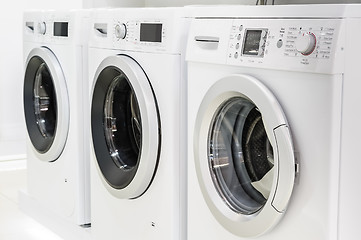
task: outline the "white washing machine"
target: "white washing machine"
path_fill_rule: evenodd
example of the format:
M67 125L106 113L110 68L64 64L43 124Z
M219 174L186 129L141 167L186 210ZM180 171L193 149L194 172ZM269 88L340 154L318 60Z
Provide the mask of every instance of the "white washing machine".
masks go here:
M91 156L91 186L92 234L95 239L117 239L121 238L131 240L156 239L184 239L186 223L185 217L186 211L186 142L186 93L185 68L184 54L188 20L183 17L183 10L179 8L131 8L127 9L103 10L94 13L89 49L89 72L91 83L91 127L93 146L93 152Z
M87 76L86 51L87 32L85 28L89 19L89 11L75 11L30 11L24 13L24 24L23 28L25 69L23 90L25 119L28 133L27 144L27 194L43 205L46 210L77 224L82 225L90 223L89 150L89 134L84 130L88 128L85 109L86 109L84 100L88 99L88 92L87 87L89 82L84 80Z
M360 79L358 59L361 53L359 45L361 22L361 5L300 5L296 6L238 6L201 9L193 8L196 17L191 23L186 57L188 72L188 240L203 239L248 239L256 237L261 240L280 239L338 240L355 239L360 234L359 223L361 190L357 185L361 163L357 160L360 141L358 136L361 132L361 112L355 105L359 100Z

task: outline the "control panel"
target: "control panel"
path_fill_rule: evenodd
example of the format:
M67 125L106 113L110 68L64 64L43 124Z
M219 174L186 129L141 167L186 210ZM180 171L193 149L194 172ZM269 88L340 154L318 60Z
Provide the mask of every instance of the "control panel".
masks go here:
M340 26L340 20L334 19L285 19L234 19L230 30L227 54L227 62L231 64L261 67L265 65L273 66L283 64L300 68L306 65L318 65L322 62L331 61L336 52L341 50L337 48L337 43Z
M90 19L91 11L85 10L63 10L56 11L51 10L47 11L27 11L24 13L23 30L23 36L24 42L50 43L63 44L70 44L83 45L88 38L90 27L89 23Z
M131 20L123 21L115 20L112 27L113 31L112 33L114 46L117 47L126 46L130 47L134 46L140 48L149 47L162 49L165 45L167 38L167 30L166 25L163 21L159 20Z
M59 21L55 19L48 20L44 19L45 20L27 21L25 23L25 28L24 35L25 39L32 39L32 40L41 42L66 41L70 37L72 28L70 22L66 19L59 19Z

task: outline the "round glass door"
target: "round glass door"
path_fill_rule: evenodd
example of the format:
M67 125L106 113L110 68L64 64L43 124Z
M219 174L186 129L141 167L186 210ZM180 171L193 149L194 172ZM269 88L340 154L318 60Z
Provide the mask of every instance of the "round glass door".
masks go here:
M211 124L208 140L208 154L209 166L213 182L216 187L218 192L231 209L238 213L248 215L253 214L262 209L270 195L274 177L274 173L273 169L274 165L273 149L267 136L263 123L261 114L256 106L248 100L240 97L234 97L222 104L215 114Z
M208 90L199 106L194 129L193 138L194 162L201 190L210 211L220 224L234 234L241 237L254 237L262 235L277 224L287 207L293 189L295 174L295 165L292 141L287 122L281 107L272 93L258 80L253 77L239 74L230 76L219 80Z
M125 198L135 198L142 194L150 184L155 172L158 160L160 126L158 118L158 111L155 99L150 83L138 64L130 58L125 56L116 56L105 59L99 67L96 76L96 82L94 86L91 114L93 143L97 164L102 175L106 181L106 184L112 187L108 189L118 197Z
M42 160L53 161L57 159L64 147L67 135L68 125L68 107L65 80L59 64L51 52L47 49L40 48L34 50L30 53L28 58L24 81L24 110L29 138L37 156ZM63 127L62 133L58 134L58 130L59 126Z

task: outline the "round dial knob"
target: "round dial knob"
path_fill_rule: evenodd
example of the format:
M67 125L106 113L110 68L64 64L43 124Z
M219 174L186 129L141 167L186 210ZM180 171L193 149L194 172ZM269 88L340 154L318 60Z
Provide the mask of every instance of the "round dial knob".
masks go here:
M115 35L117 39L123 39L125 38L127 33L127 29L125 24L117 24L115 27Z
M314 50L316 46L316 38L314 34L312 33L303 33L302 35L298 36L296 43L296 47L297 51L304 55L308 55L312 53Z
M46 32L46 26L45 22L39 22L38 25L38 33L44 35Z

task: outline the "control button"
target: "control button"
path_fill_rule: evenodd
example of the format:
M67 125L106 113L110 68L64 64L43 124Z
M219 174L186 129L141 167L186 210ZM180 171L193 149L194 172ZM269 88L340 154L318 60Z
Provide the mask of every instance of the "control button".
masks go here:
M314 50L316 46L316 38L314 34L310 32L308 33L304 33L300 35L299 36L296 41L296 50L302 54L305 55L310 55Z
M277 47L280 48L283 46L283 42L282 39L279 39L277 42Z
M39 22L38 25L38 33L44 35L45 35L46 31L46 26L45 22Z
M238 42L235 47L237 50L239 49L240 45Z
M120 39L124 39L126 36L127 31L126 26L125 24L117 24L115 27L115 35L118 40Z
M234 59L235 57L237 60L238 56L238 52L237 51L234 55Z
M240 25L239 27L239 31L242 31L243 29L243 25Z
M239 34L238 33L237 40L240 40L241 38L241 34Z

